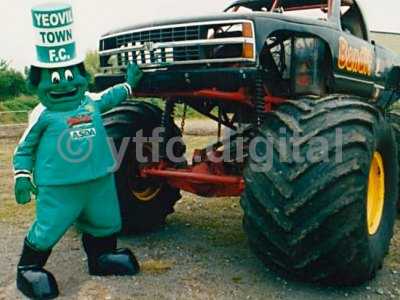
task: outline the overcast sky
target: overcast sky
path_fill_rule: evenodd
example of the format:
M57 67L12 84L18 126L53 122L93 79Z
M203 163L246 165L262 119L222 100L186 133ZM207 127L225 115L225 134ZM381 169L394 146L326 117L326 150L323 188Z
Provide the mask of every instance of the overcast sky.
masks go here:
M75 18L75 35L82 53L88 50L97 48L97 42L101 34L111 29L146 21L155 21L163 18L203 15L209 13L222 11L233 0L104 0L65 0L62 2L70 2L73 6ZM24 65L29 65L35 53L34 49L30 10L33 5L53 1L45 0L0 0L0 58L10 61L13 66L22 69ZM358 0L363 6L366 13L368 22L372 30L377 30L395 32L400 32L400 0Z

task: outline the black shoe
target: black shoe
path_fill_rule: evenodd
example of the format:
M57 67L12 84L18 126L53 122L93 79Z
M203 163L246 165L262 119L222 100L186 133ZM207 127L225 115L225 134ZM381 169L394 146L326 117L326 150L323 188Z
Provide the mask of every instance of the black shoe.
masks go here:
M17 271L17 288L28 298L41 300L48 299L55 299L59 294L57 283L53 275L44 269L43 268L52 251L38 251L29 245L28 241L25 239L23 250Z
M104 254L97 258L97 262L90 270L90 274L96 276L108 276L112 275L117 276L131 276L135 275L139 272L140 268L138 263L135 257L132 252L128 249L119 249L109 253Z
M52 299L57 298L59 294L56 280L52 274L42 268L36 267L19 267L17 275L17 288L27 297L33 299Z
M97 276L133 276L139 272L140 268L136 258L130 250L126 249L116 249L117 243L116 237L114 236L103 238L96 238L85 234L82 239L84 247L88 257L88 266L90 275Z

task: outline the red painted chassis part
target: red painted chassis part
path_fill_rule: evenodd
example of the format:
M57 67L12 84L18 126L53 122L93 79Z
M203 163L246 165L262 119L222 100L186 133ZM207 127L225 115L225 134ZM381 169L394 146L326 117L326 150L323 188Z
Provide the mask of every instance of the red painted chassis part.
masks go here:
M213 162L208 159L202 150L196 150L194 156L199 155L202 157L201 162L191 165L184 169L179 169L171 167L166 163L162 162L155 166L145 167L140 171L140 175L145 178L149 177L158 178L163 180L172 186L191 193L206 197L219 197L238 196L243 192L245 184L242 176L233 176L225 171L224 162ZM251 97L243 87L236 92L225 92L214 89L207 89L195 91L154 94L137 93L135 97L144 97L149 96L158 97L166 99L171 98L182 98L219 100L241 104L253 107ZM272 106L283 103L284 99L277 97L269 96L266 89L265 104L265 112L272 112ZM217 157L223 154L217 151L212 154Z
M141 169L141 177L152 177L161 178L172 186L185 191L205 197L217 197L238 196L244 191L244 179L240 176L234 176L226 174L224 166L222 162L211 162L206 159L204 161L192 165L184 169L169 168L165 161L156 166L148 167ZM202 150L196 150L194 154L202 152Z

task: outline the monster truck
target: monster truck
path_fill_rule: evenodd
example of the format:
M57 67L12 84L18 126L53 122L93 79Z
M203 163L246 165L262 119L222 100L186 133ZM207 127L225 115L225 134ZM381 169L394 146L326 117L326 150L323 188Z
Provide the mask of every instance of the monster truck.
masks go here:
M124 227L129 230L148 230L163 223L180 196L180 190L207 197L240 196L244 215L243 223L251 248L267 267L290 277L336 285L355 285L372 278L381 267L392 237L396 213L399 173L397 146L392 126L399 120L390 115L390 108L400 96L400 57L372 41L358 0L236 0L222 13L203 17L179 19L139 25L112 31L101 37L99 49L102 73L96 77L97 87L102 89L124 80L124 71L129 62L136 62L146 74L135 97L160 98L166 101L164 111L142 100L130 101L103 116L109 133L128 153L116 175ZM180 141L181 131L174 123L177 105L183 105L182 121L187 106L216 121L219 129L223 126L231 129L229 136L222 138L219 130L217 142L195 152L191 164L184 160L185 145ZM131 137L141 130L147 138L159 125L163 130L158 149L152 141L124 144L124 137ZM137 155L139 148L148 159L156 151L161 159L138 160ZM167 154L168 150L180 160L172 160ZM167 146L171 140L179 141L172 147Z

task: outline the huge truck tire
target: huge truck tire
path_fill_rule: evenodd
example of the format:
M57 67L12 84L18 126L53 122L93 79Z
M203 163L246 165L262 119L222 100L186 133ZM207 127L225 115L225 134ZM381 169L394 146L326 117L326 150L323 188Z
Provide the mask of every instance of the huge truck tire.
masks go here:
M164 182L150 179L144 179L139 177L139 167L142 163L137 160L136 149L137 145L132 140L138 132L143 131L143 137L151 137L154 129L160 127L162 116L162 111L154 105L140 101L129 101L108 112L103 115L104 124L106 128L108 135L113 138L117 151L126 151L119 168L115 172L116 183L120 205L123 233L141 233L153 230L164 224L167 216L174 212L174 205L181 197L180 191ZM178 143L174 149L175 155L183 157L185 151L182 143ZM146 143L140 146L143 150L144 156L152 153L151 143ZM174 127L174 135L180 137L180 132L178 128ZM147 159L151 159L150 154Z
M398 106L393 106L389 113L388 112L388 117L395 133L396 140L398 147L399 170L400 173L400 108L396 107ZM397 208L399 214L400 212L400 200L399 198L397 205Z
M392 129L379 111L359 98L339 95L333 95L319 100L301 99L280 105L275 112L266 115L257 137L269 140L273 147L258 142L254 154L250 155L244 174L246 186L241 201L244 212L244 228L248 236L249 244L256 254L269 268L287 276L305 281L314 281L332 285L356 285L371 279L380 268L387 253L393 233L398 195L398 165L392 162L397 161L397 149ZM273 151L273 160L264 157L267 151ZM320 143L325 144L325 148L317 147Z

